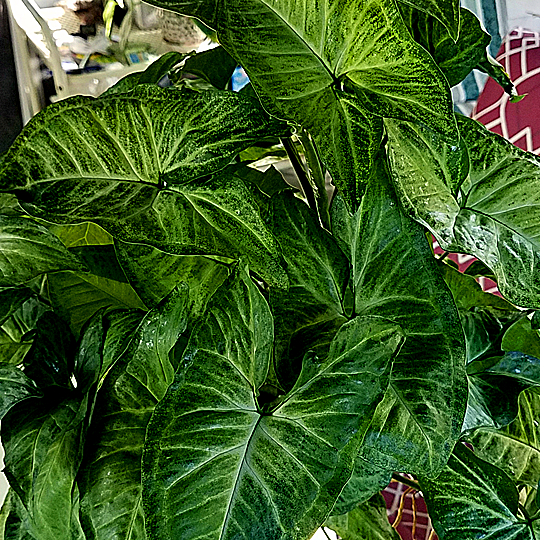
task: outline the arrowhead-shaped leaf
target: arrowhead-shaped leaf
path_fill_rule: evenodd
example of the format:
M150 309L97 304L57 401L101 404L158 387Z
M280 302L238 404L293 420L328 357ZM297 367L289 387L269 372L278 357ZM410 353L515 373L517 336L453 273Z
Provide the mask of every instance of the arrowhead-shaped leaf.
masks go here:
M74 98L50 107L32 121L4 159L0 171L0 189L17 191L28 212L59 224L69 224L91 221L100 225L113 235L124 241L148 244L175 254L208 254L232 257L245 256L253 269L270 282L286 285L279 257L279 248L265 227L253 198L251 186L247 186L236 168L205 178L228 165L236 154L262 137L288 134L287 125L269 117L255 100L229 92L199 92L168 90L145 85L127 94L113 95L102 99ZM80 146L76 154L67 150L75 142Z
M535 536L527 522L523 519L516 517L518 506L518 492L512 480L501 470L475 456L469 449L458 443L447 466L436 480L420 479L420 483L435 530L440 539L449 540L476 540L480 538L492 540L534 540Z
M79 484L81 492L81 515L87 539L122 538L126 540L142 540L146 538L141 496L141 460L147 425L155 405L163 396L173 377L176 366L169 353L186 325L187 290L183 288L174 291L154 310L150 311L135 328L130 317L114 318L114 335L130 336L129 342L119 353L121 358L106 363L113 364L99 392L85 449L85 457L79 475ZM112 355L110 337L104 352L104 356Z
M263 309L264 297L253 288L249 288L251 299L261 306L257 314L258 332L254 332L250 322L235 316L223 327L213 321L225 321L238 308L228 299L236 287L246 287L237 281L221 287L211 301L210 318L195 329L184 356L184 362L166 396L158 405L149 426L143 462L143 492L149 537L153 539L206 537L215 540L236 535L263 539L288 538L291 534L306 539L323 521L350 475L354 452L376 405L384 391L392 358L404 339L397 327L377 318L358 318L345 325L334 339L327 362L321 366L307 362L295 388L274 404L260 406L256 398L257 374L268 369L270 359L268 345L259 348L262 329L272 333L273 323L269 308ZM262 336L263 344L267 342L267 333Z
M470 174L460 187L459 202L445 186L444 177L434 169L426 175L423 161L417 156L429 153L430 149L418 139L405 141L404 130L401 135L391 134L391 152L392 172L402 199L409 213L429 228L444 249L473 255L486 264L495 274L500 291L504 296L517 305L535 307L540 306L540 282L537 271L540 261L540 247L537 240L540 229L540 214L538 200L540 189L540 162L536 156L521 150L471 119L458 116L458 125L470 157ZM411 153L411 144L418 147ZM403 129L396 122L397 130Z
M180 0L153 0L156 5L197 17L217 30L220 42L246 70L254 87L267 110L279 117L299 123L309 131L314 138L325 162L347 201L353 208L357 206L377 148L376 140L380 138L380 124L372 115L393 116L424 122L433 126L451 140L458 135L451 115L451 105L446 81L427 52L415 43L408 31L393 0L357 0L344 3L334 0L295 2L284 0L228 0L224 2L213 0L184 1ZM342 90L343 85L352 87L347 93Z
M447 79L451 87L460 83L474 68L478 68L480 63L488 58L487 48L491 41L491 36L484 31L478 18L467 9L461 8L459 12L461 31L457 40L442 23L426 13L420 12L418 3L410 1L410 6L400 6L400 10L408 27L416 42L422 45L431 55Z
M47 283L48 292L55 311L69 323L72 332L78 336L85 323L99 310L105 308L131 308L146 309L146 307L129 284L120 282L90 274L79 274L72 272L60 272L48 276Z
M358 211L351 217L334 202L334 232L344 238L344 246L349 244L355 295L355 313L373 312L400 325L408 339L394 363L387 394L377 409L362 450L367 460L385 469L436 475L444 465L461 430L467 396L463 336L457 311L437 267L423 230L402 212L390 181L385 157L381 155Z

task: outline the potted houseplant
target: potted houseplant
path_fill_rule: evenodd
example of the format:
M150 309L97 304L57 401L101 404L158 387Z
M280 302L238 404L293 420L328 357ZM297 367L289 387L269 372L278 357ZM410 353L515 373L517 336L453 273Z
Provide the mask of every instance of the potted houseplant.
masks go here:
M11 488L0 519L4 539L308 539L324 521L346 538L392 538L377 494L395 476L423 490L437 533L445 539L534 538L538 531L537 419L540 350L535 311L540 303L537 199L540 162L469 119L454 115L449 90L477 66L514 92L505 72L485 54L489 39L474 16L453 0L437 1L215 2L203 0L154 3L195 18L216 31L222 47L186 58L167 54L142 74L131 74L99 98L76 97L54 104L33 119L0 162L0 303L2 316L1 413L6 472ZM432 234L448 252L468 252L480 260L466 276L432 253ZM302 189L290 187L273 166L262 172L261 159L288 154ZM241 63L252 83L238 94L226 89L233 70ZM474 275L493 275L504 298L481 292ZM326 171L336 190L329 198ZM176 84L163 89L163 76Z

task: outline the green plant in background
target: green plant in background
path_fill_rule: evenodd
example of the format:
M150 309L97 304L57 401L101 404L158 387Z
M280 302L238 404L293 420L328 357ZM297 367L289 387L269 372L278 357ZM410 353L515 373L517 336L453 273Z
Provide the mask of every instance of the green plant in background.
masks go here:
M217 32L221 47L186 58L167 54L145 72L128 76L99 98L76 97L54 104L34 118L0 162L0 354L0 408L6 472L11 488L0 515L3 539L82 540L308 539L323 522L348 539L393 538L378 493L395 477L407 472L425 495L437 534L447 540L487 538L534 539L540 534L539 468L540 346L536 309L540 308L540 161L469 119L453 115L449 88L478 66L514 93L505 72L485 54L489 39L474 16L453 0L393 1L196 0L155 3L196 18ZM432 253L431 234L448 251L469 253L480 259L464 275ZM291 158L301 189L288 185L276 168L259 166L285 154ZM252 83L238 94L225 89L237 63L244 67ZM493 276L505 299L483 292L474 278ZM327 171L337 189L328 197ZM186 84L185 72L200 79ZM165 74L174 86L162 88Z

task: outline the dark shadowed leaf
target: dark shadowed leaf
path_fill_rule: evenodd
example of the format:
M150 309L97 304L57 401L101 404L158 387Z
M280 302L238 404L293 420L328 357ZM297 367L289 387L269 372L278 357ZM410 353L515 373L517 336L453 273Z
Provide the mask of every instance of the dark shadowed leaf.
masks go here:
M473 446L476 454L483 459L502 469L517 482L536 488L540 479L540 430L537 424L540 413L540 396L537 389L531 389L521 394L519 398L519 410L516 419L509 425L499 430L491 429L480 429L467 439Z
M21 306L26 301L34 294L30 288L26 287L19 288L12 288L0 289L0 325L4 324Z
M215 47L215 48L196 54L189 56L184 63L181 69L182 72L186 72L194 75L206 81L216 88L221 90L225 89L237 65L237 61L233 59L223 47Z
M131 338L125 347L111 347L111 339L107 336L104 361L108 355L118 354L121 358L107 362L112 365L99 392L85 449L85 456L80 473L81 505L82 522L88 540L119 538L127 540L142 540L146 538L142 511L141 490L141 460L147 425L155 405L163 396L172 379L176 366L169 353L186 324L187 289L183 288L174 290L155 310L150 311L136 327L126 312L123 318L116 316L109 332ZM113 336L112 341L117 343L117 339Z
M484 31L478 18L467 9L461 8L459 13L461 29L457 42L445 26L427 14L411 7L417 3L410 1L411 6L404 6L400 7L401 12L408 27L416 41L428 51L446 77L451 87L460 83L471 72L473 68L477 68L482 61L487 60L487 48L491 41L491 36Z
M440 21L446 28L453 40L457 41L460 34L460 29L464 24L460 16L463 10L460 10L460 4L459 0L398 0L400 3L411 6L428 14ZM464 33L466 32L466 28L464 28Z
M283 192L272 198L270 205L271 230L279 242L287 265L287 272L290 286L288 290L272 288L270 292L270 303L274 314L276 330L276 354L277 370L284 388L289 389L300 372L303 357L307 349L315 350L321 361L325 359L331 342L339 327L346 321L342 304L344 292L349 278L349 262L332 236L320 226L316 215L309 207L290 192Z
M466 402L465 350L462 330L453 300L441 276L422 228L402 212L389 179L387 165L381 155L359 209L352 217L334 200L333 209L334 213L333 230L349 245L355 294L355 314L374 313L399 325L408 337L394 364L387 393L377 410L364 442L363 452L366 459L384 469L436 475L444 465L461 431Z
M537 329L532 329L531 322L527 317L523 317L508 328L503 337L501 346L503 350L508 352L513 351L518 351L527 355L540 359L540 335ZM537 376L536 378L540 383L540 377ZM536 363L540 363L539 359Z
M227 266L202 256L185 256L169 254L152 247L139 244L132 244L116 241L115 247L118 258L130 283L147 306L154 306L162 300L179 282L186 282L190 288L189 300L191 307L192 316L196 317L202 314L207 301L228 275L229 271Z

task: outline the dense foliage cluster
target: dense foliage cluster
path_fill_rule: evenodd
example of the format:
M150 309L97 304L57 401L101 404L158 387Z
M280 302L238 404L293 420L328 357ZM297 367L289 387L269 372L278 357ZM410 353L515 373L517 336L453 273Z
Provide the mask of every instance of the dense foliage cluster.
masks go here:
M534 540L540 533L540 389L540 269L540 160L453 111L450 90L474 68L485 70L511 94L515 92L503 69L486 55L489 36L457 0L155 0L156 4L195 17L217 32L221 46L201 54L164 56L144 72L128 76L99 98L77 97L54 104L35 117L0 162L0 410L6 474L12 487L0 514L0 538L7 540L307 540L323 522L348 540L394 538L379 493L396 473L408 473L424 494L437 534L443 540L504 539ZM463 274L432 252L432 234L446 251L472 254L479 260ZM288 155L299 177L296 188L268 163ZM240 92L229 91L230 74L240 63L252 82ZM483 292L474 278L482 275L495 279L504 298Z

